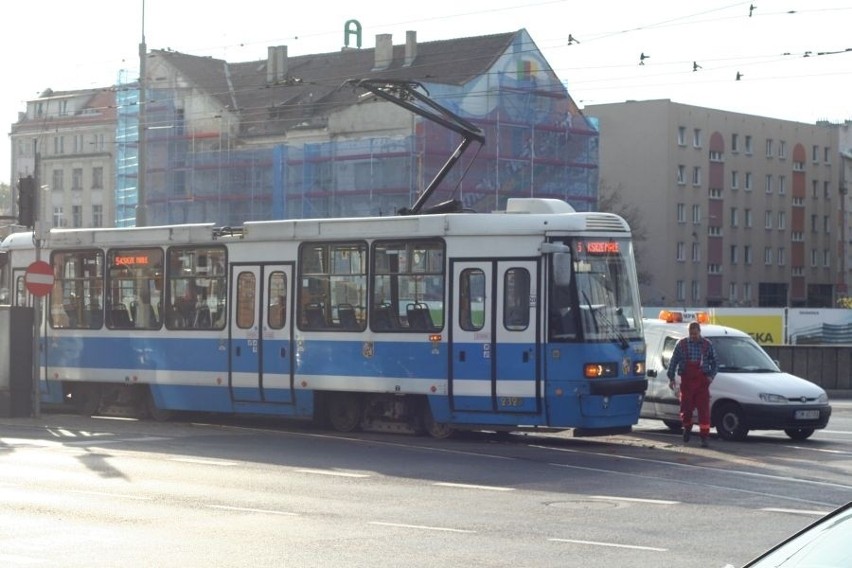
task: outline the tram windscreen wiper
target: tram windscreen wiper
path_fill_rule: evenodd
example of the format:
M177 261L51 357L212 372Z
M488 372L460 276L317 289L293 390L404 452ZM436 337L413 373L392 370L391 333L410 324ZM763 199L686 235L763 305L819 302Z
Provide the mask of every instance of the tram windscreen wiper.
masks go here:
M597 311L593 308L586 292L582 290L582 294L594 323L597 328L603 327L608 337L614 341L624 350L629 349L629 342L612 321L604 314L602 310ZM598 323L599 321L604 325L602 326Z

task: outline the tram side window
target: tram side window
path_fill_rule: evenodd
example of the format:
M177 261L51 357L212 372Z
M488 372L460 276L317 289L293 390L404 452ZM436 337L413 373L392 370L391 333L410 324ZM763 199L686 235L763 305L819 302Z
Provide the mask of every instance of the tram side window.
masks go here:
M171 247L168 251L168 280L166 303L166 328L174 329L221 330L225 326L227 310L226 302L227 298L226 271L227 256L225 246L201 247Z
M163 307L162 293L164 276L163 265L163 250L156 248L130 248L108 250L107 265L106 324L110 329L159 329L162 323Z
M504 280L504 294L503 311L504 327L511 331L523 331L529 326L530 318L530 273L524 268L511 268L505 271Z
M443 328L445 315L444 299L445 289L445 248L442 240L413 240L377 241L373 246L371 328L378 332L413 331L438 331Z
M48 315L51 327L56 328L83 329L98 329L102 327L104 319L104 253L99 250L56 251L50 256L55 276L54 285L50 298Z
M268 324L271 329L279 330L284 328L286 320L287 292L287 275L283 272L275 271L270 274L268 282L269 300L267 319Z
M348 331L363 331L366 327L367 245L362 242L339 242L335 243L306 243L300 248L299 277L299 296L298 319L299 328L303 330Z
M485 322L485 273L479 269L464 269L460 275L459 290L460 297L459 302L459 326L466 331L477 331L483 329Z

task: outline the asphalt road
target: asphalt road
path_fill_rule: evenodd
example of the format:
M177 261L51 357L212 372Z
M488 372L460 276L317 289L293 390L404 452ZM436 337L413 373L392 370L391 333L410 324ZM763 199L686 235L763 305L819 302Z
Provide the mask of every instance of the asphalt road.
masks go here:
M46 414L39 419L0 419L0 566L102 566L411 567L701 567L739 566L766 548L852 498L852 403L838 400L829 427L806 442L792 442L782 433L758 432L739 444L713 439L709 450L685 444L658 423L642 420L631 435L600 438L572 438L569 433L554 435L513 435L506 441L481 432L441 441L411 436L366 433L339 435L302 425L253 420L191 420L163 423Z

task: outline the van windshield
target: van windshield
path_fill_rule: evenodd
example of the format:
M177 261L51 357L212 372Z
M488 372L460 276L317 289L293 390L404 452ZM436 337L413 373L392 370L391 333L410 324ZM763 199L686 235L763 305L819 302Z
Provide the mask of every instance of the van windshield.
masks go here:
M714 345L717 357L718 368L720 372L781 372L776 364L762 348L750 337L717 336L708 338Z

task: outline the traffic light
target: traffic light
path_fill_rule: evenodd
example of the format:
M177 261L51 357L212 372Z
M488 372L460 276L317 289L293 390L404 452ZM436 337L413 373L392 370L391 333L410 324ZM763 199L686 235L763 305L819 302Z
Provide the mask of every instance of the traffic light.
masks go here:
M19 178L18 189L18 224L27 227L34 227L35 221L35 200L36 194L35 179L31 176Z

